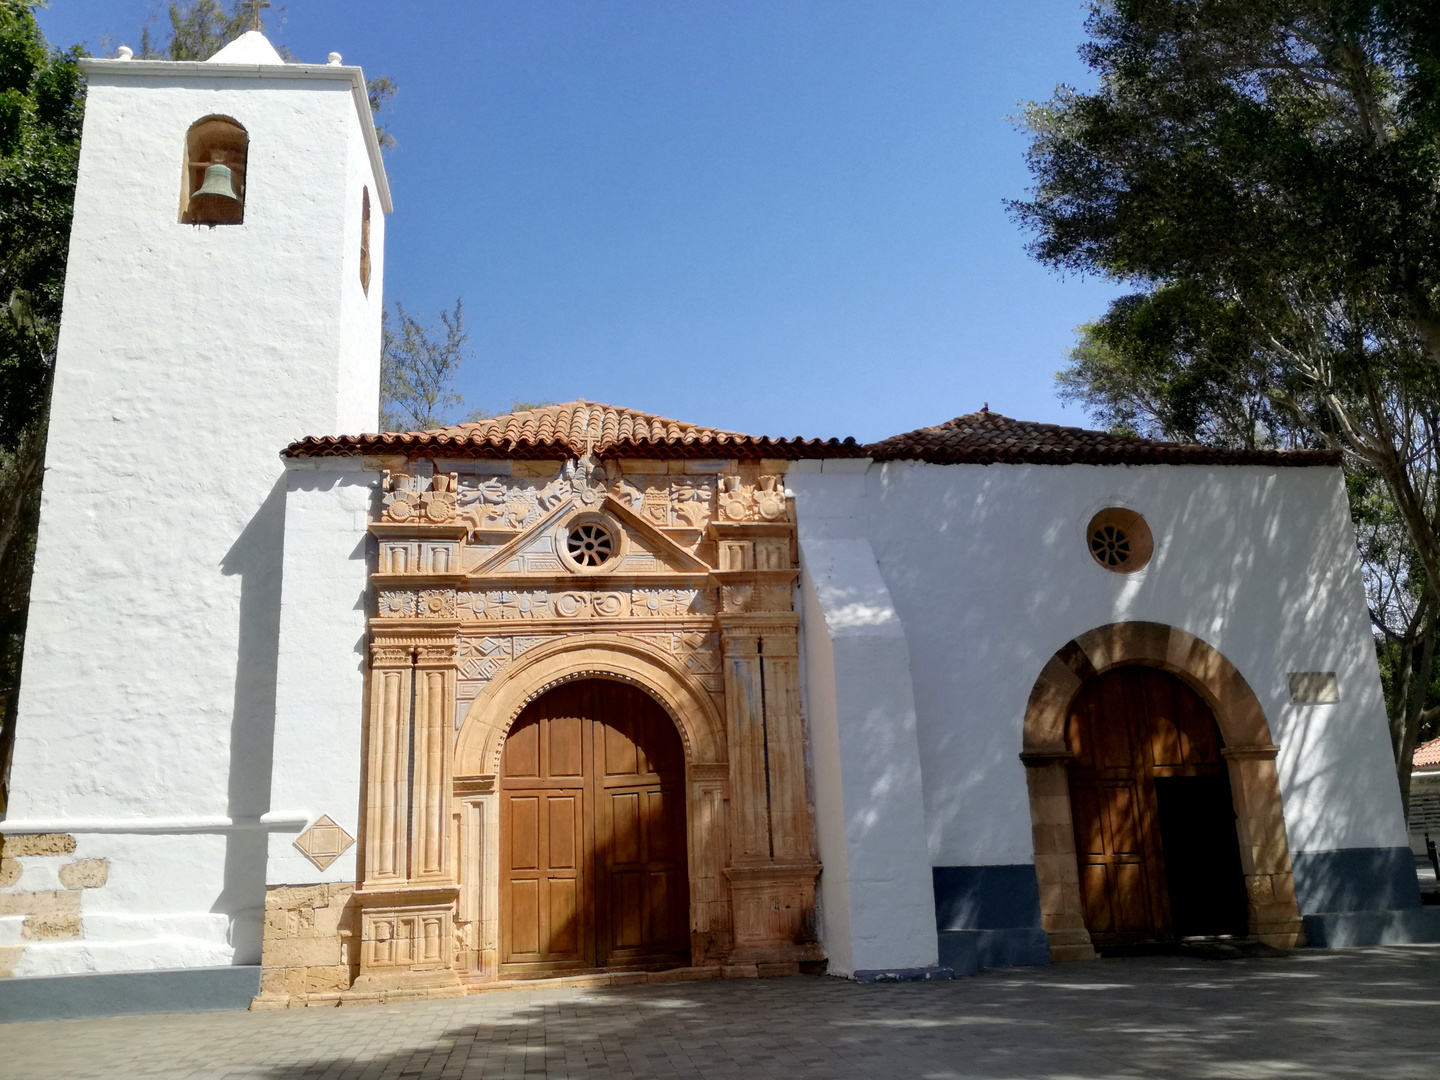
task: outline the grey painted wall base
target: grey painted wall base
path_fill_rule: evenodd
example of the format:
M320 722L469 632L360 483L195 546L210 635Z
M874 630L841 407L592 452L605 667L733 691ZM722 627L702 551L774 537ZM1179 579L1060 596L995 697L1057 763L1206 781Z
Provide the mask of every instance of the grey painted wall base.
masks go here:
M1294 852L1292 860L1297 898L1302 915L1353 912L1373 912L1416 907L1421 903L1414 855L1408 846L1392 848L1360 848Z
M1417 907L1407 909L1318 913L1302 916L1309 946L1322 948L1401 944L1440 943L1440 907Z
M1017 966L1042 966L1050 963L1049 944L1045 931L1034 928L1007 928L991 930L952 930L939 932L939 960L942 965L953 968L958 975L974 975L982 969Z
M259 992L261 969L258 965L183 969L0 979L0 1023L171 1012L200 1012L244 1010Z
M955 973L948 967L940 967L857 970L852 976L855 981L868 983L951 980Z
M937 917L940 964L953 968L959 974L970 975L987 968L1049 964L1049 942L1041 924L1038 884L1033 864L980 866L934 867L932 871Z

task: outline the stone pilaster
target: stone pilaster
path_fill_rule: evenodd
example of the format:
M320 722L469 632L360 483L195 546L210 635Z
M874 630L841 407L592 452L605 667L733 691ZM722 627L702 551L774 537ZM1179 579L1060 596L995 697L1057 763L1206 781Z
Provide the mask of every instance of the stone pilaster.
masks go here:
M1279 789L1275 760L1279 750L1275 745L1228 746L1221 751L1227 762L1236 814L1237 835L1249 904L1250 934L1263 943L1280 948L1291 948L1304 943L1303 922L1299 914L1285 828L1279 802L1270 795Z
M1097 956L1085 922L1079 879L1069 787L1068 765L1074 754L1064 749L1022 753L1030 799L1036 876L1039 888L1043 927L1049 939L1051 958L1056 961L1093 959Z

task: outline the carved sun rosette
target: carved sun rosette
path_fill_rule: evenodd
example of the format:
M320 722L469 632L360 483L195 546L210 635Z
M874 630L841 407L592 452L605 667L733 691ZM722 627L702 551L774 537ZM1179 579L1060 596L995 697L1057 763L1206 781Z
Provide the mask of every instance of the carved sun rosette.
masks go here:
M356 842L347 832L327 815L322 815L294 841L295 846L321 870L325 870Z

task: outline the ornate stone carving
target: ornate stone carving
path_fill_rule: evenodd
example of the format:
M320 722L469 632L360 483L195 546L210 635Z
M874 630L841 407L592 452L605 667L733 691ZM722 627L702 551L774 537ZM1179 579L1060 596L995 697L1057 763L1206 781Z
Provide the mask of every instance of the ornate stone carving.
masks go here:
M420 618L443 618L452 619L456 617L457 609L456 594L455 590L426 590L419 594L416 607Z
M409 591L383 591L378 595L377 610L380 617L385 618L408 618L416 615L416 597L414 593Z
M754 494L755 508L761 520L768 521L778 521L784 517L786 508L784 488L779 483L780 477L772 475L760 476L760 487Z
M718 498L719 516L724 520L730 522L746 521L751 515L753 507L753 488L743 485L741 478L737 474L721 478L721 485Z
M372 664L377 667L386 667L409 666L414 654L413 646L395 643L380 642L372 645Z
M385 493L382 500L385 520L398 523L418 523L445 524L454 520L456 515L458 478L456 474L436 474L428 479L401 473L386 472L383 477Z
M477 809L464 801L490 795L453 784L454 733L504 723L498 703L533 699L558 681L587 677L633 681L642 652L687 701L692 721L712 707L726 720L698 759L688 762L687 811L710 829L690 852L692 864L708 868L690 883L697 913L695 964L786 964L820 957L813 939L815 863L805 790L795 620L792 610L794 536L779 463L723 462L597 462L588 456L553 468L512 460L508 476L386 476L379 549L366 766L365 868L356 949L366 985L433 986L455 966L476 963L493 975L496 926L480 934L477 912L498 908L492 850L474 844L477 834L455 834L454 821ZM565 563L558 547L577 523L603 517L621 542L609 560L582 573ZM570 650L529 651L560 642L580 646L586 662L551 670Z
M718 498L719 520L729 523L737 523L755 521L777 522L786 519L787 507L782 478L776 475L759 476L757 485L749 485L737 474L720 478L721 487Z
M793 591L791 585L757 584L724 585L721 590L723 613L728 614L768 612L787 612L793 610Z
M322 815L294 841L294 845L301 851L321 870L325 870L355 843L355 839L327 815Z
M462 619L473 620L569 619L649 617L669 618L708 614L713 610L707 589L634 589L622 591L602 590L569 590L561 592L546 590L503 590L460 593L454 609Z

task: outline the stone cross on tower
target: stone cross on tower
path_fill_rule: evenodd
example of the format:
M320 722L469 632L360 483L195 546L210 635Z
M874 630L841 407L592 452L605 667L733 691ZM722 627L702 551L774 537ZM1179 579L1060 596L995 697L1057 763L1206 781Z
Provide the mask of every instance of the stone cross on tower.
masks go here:
M253 10L253 24L252 29L256 31L261 30L261 23L260 14L262 10L272 6L269 0L249 0Z

